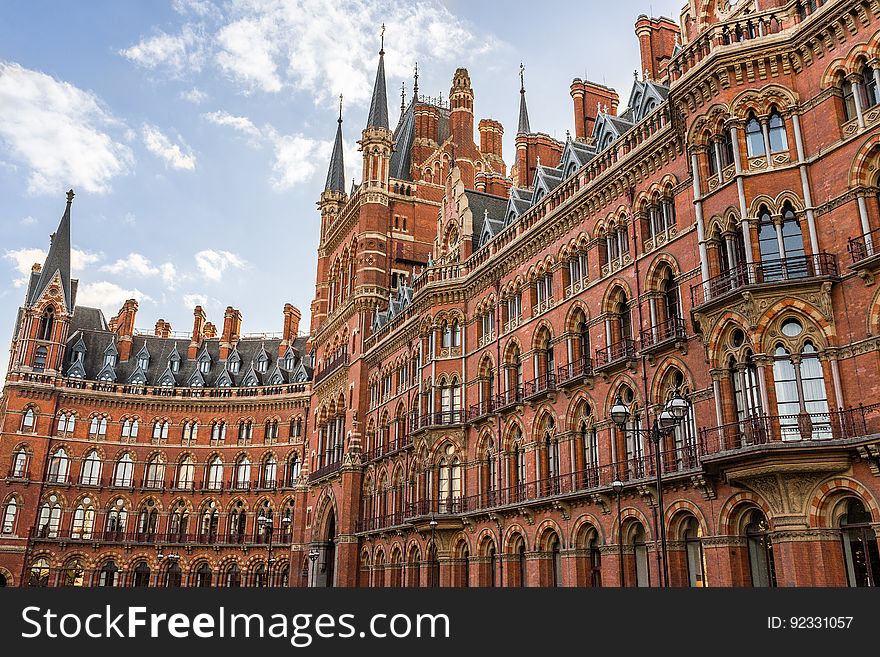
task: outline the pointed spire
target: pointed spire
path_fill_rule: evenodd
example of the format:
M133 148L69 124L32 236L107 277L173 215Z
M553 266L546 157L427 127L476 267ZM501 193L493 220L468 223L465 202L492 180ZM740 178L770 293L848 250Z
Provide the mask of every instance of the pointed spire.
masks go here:
M526 103L524 83L524 67L521 62L520 67L521 88L520 91L521 96L520 103L518 129L517 134L530 134L530 130L529 121Z
M405 99L406 95L405 90L405 81L402 81L401 86L401 101L400 110L402 116L405 110Z
M73 304L71 284L71 246L70 235L71 207L74 196L72 189L67 192L67 199L66 208L56 231L52 236L50 248L37 283L34 287L28 301L29 305L35 303L48 286L56 273L60 275L67 311L72 312Z
M342 103L343 97L340 93L339 100L339 115L336 135L332 153L324 191L327 192L339 192L344 194L345 190L345 182L343 152L342 135Z
M419 73L418 64L416 61L414 68L413 98L417 102L418 100L418 81Z
M389 125L388 119L387 98L384 62L384 37L385 27L383 22L381 33L381 44L379 54L379 61L366 128L376 127L388 129Z

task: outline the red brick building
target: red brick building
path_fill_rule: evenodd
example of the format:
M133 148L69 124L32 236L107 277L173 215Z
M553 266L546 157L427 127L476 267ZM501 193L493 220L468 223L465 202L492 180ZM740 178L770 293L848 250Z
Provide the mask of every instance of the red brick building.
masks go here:
M298 336L299 311L286 305L281 335L243 336L240 313L228 307L221 335L196 307L192 332L178 337L162 319L149 334L135 330L136 303L129 302L106 324L99 311L77 306L69 268L70 199L44 266L35 268L18 321L0 418L0 463L9 468L1 493L0 573L7 585L271 586L777 586L875 585L880 574L880 403L880 292L875 244L880 236L880 8L860 1L690 1L676 22L640 16L635 24L642 57L624 110L616 91L580 78L571 83L574 130L564 143L531 128L523 79L512 167L504 165L500 122L474 118L478 99L466 69L455 70L447 103L413 94L393 130L389 122L382 49L367 125L361 135L363 183L346 191L340 121L320 209L320 243L310 336ZM686 401L677 424L660 413L673 399Z

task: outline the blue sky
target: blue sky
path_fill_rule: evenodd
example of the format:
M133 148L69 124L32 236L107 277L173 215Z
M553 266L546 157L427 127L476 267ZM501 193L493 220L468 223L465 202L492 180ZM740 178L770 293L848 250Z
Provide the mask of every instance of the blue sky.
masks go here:
M572 77L586 77L618 88L624 106L639 58L633 23L640 13L678 18L683 0L598 3L363 0L226 0L113 1L65 2L0 0L0 344L9 345L15 313L24 296L23 280L33 261L41 261L64 207L65 190L76 190L73 214L74 275L80 279L79 304L102 307L108 320L128 297L139 298L138 328L150 329L161 316L181 332L191 330L193 305L202 303L210 321L220 325L227 304L242 310L244 332L279 331L285 301L303 310L302 329L307 331L320 221L314 205L323 186L340 92L345 96L346 178L361 177L355 142L365 121L377 57L379 25L384 22L391 122L399 113L401 81L410 95L412 64L419 61L421 94L447 96L455 67L467 66L475 89L475 118L494 117L505 125L504 158L511 165L518 100L518 67L524 62L531 127L562 139L574 123L568 88ZM8 363L0 358L0 376Z

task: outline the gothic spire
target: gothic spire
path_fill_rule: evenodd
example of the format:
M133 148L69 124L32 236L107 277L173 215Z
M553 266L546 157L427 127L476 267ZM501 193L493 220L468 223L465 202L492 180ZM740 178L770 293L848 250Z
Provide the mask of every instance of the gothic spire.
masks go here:
M419 73L418 68L418 64L416 61L414 68L413 98L417 102L418 100L418 81Z
M71 268L70 213L74 193L72 189L67 192L67 201L66 208L56 232L52 234L50 248L37 283L33 288L28 303L33 305L48 286L56 273L60 275L67 311L72 313L73 307L71 284Z
M388 118L387 99L385 75L384 60L384 37L385 27L383 23L381 33L381 44L379 52L379 61L366 128L376 127L388 129L389 125Z
M342 135L342 103L343 97L340 93L339 102L339 114L337 130L324 191L345 193L345 182L343 152Z
M529 121L526 103L524 83L524 67L521 62L520 69L521 87L520 92L521 96L520 101L518 128L517 134L530 134L530 130Z

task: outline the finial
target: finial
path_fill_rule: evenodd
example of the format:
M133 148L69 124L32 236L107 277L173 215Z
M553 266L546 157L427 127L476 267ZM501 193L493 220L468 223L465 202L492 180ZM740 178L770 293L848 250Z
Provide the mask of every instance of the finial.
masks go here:
M442 107L442 91L440 91L438 103L438 106Z
M566 140L567 142L570 141L570 130L567 129L566 132Z
M66 194L67 202L71 204L75 195L73 189L70 189Z
M607 115L608 113L608 106L606 103L603 108L603 113Z
M524 66L522 62L520 64L519 74L521 79L521 93L525 93L524 84Z
M602 111L601 101L597 101L597 113L601 115Z
M413 89L414 99L418 102L418 79L419 75L418 64L416 61L414 68L414 80Z
M649 72L647 68L646 69L645 67L643 80L645 80L649 79Z
M486 208L484 208L484 222L488 221L488 209Z
M405 110L405 81L402 81L401 86L401 113L402 115Z
M343 97L342 93L339 96L339 112L338 123L342 123L343 119L342 119Z
M637 69L634 69L633 72L634 80L638 81L639 74Z
M380 55L384 55L384 41L385 27L384 22L381 27L380 40L381 38L380 45L380 49L379 53Z

